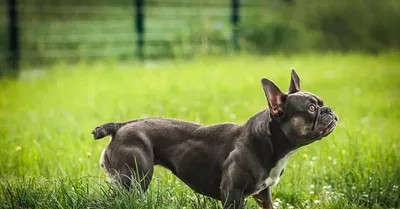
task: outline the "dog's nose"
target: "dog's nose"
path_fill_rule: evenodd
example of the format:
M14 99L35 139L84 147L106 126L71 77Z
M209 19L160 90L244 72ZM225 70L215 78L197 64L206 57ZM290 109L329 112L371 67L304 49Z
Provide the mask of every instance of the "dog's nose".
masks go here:
M325 107L322 109L322 113L332 113L332 109L329 107Z

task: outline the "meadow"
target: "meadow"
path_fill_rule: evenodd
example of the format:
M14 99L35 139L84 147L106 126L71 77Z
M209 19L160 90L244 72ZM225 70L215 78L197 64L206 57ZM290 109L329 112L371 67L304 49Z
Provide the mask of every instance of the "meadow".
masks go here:
M0 208L196 208L220 208L220 203L195 193L165 169L158 167L154 175L152 185L147 193L128 192L105 181L106 177L98 163L101 150L108 144L108 139L94 141L91 132L94 127L105 122L130 120L136 118L156 116L171 117L208 124L227 122L243 123L255 113L268 106L260 83L260 77L267 77L276 83L282 90L288 91L291 67L295 67L301 79L301 89L317 94L338 113L340 119L338 128L328 137L303 148L291 159L279 184L272 189L274 204L279 208L375 208L400 208L400 98L400 57L397 52L378 55L348 54L305 54L293 56L278 55L263 57L259 56L205 57L192 60L150 61L144 63L107 61L58 64L42 68L23 70L19 79L0 78ZM248 197L245 208L257 208L256 202Z

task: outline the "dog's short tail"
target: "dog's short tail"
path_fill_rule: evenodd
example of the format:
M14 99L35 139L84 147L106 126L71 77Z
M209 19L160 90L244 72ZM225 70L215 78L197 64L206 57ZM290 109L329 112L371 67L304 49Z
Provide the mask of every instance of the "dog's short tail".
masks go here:
M123 126L127 124L126 123L112 122L111 123L107 123L100 126L97 126L92 132L93 135L95 140L100 139L106 137L104 136L112 135L119 129Z

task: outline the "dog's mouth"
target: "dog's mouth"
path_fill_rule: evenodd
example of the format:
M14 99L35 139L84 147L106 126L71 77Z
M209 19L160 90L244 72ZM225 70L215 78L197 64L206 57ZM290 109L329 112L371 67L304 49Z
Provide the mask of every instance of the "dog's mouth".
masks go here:
M334 129L335 129L337 124L337 120L332 120L327 126L324 131L323 131L321 135L323 136L321 137L325 137L327 136L331 133L332 133Z
M336 127L338 122L338 118L336 114L330 114L328 115L324 115L321 119L322 122L326 122L324 123L328 125L325 125L323 129L323 130L319 132L319 137L317 137L317 140L321 140L323 138L327 136L334 131Z

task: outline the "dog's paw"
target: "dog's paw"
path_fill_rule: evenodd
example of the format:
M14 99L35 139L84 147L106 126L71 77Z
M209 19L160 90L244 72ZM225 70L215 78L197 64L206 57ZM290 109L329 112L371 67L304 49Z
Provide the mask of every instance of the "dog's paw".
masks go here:
M109 134L107 132L104 128L100 127L96 127L92 132L92 133L94 137L94 139L100 139L106 136L107 135Z

